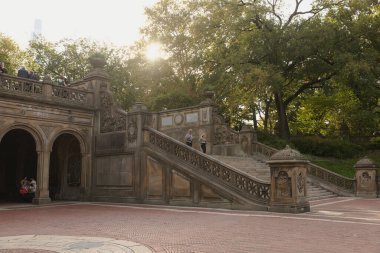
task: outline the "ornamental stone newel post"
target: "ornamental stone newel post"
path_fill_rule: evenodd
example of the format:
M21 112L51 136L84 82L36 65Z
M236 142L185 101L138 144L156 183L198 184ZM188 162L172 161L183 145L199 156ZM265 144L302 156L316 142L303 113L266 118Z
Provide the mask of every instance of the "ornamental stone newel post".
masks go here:
M252 144L254 141L254 129L250 126L243 126L239 133L239 141L241 149L245 152L244 153L251 155L252 153L253 155Z
M354 165L356 171L355 175L356 179L356 196L360 197L371 198L376 198L377 196L377 190L376 179L377 169L375 163L370 159L366 157L365 157L360 160Z
M301 213L310 211L310 205L307 199L307 189L306 185L307 179L307 171L309 163L298 151L291 149L288 145L286 148L277 152L271 156L270 160L267 162L270 167L271 177L271 195L269 211L292 213Z

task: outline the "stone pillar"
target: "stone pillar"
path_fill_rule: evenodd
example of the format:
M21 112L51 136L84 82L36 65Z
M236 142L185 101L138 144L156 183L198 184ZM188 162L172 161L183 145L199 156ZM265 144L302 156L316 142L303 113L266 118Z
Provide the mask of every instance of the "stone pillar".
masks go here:
M81 156L81 187L81 200L87 200L90 198L91 180L91 170L92 172L91 165L91 157L90 153L82 153Z
M144 136L143 129L148 112L147 107L143 104L138 102L133 106L128 114L127 143L135 145L135 153L134 157L135 161L134 163L136 167L134 178L135 182L138 182L139 186L137 197L137 201L143 201L145 192L145 182L146 170L145 161L143 161L146 157L143 153Z
M241 148L244 152L245 153L249 155L252 155L253 151L252 148L252 144L254 140L254 130L252 127L248 126L243 126L239 133L239 143Z
M376 181L377 173L377 169L375 163L370 159L366 157L364 157L364 158L358 161L354 166L356 171L355 175L356 179L356 196L360 197L371 198L376 198L377 196L377 185Z
M35 197L32 201L35 204L41 204L50 203L51 201L50 197L49 196L49 175L50 153L52 153L48 150L43 150L41 151L37 151L38 156L37 167L37 189Z
M291 213L301 213L310 211L310 205L307 199L307 189L306 185L307 179L307 170L309 165L309 161L305 160L303 156L297 151L292 149L288 146L285 148L272 155L269 161L267 162L270 167L271 175L271 195L269 211Z

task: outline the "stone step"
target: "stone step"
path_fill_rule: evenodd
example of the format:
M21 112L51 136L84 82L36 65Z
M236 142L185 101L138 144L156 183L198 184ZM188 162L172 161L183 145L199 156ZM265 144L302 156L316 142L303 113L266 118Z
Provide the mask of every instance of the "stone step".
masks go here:
M263 181L270 182L270 168L265 162L262 157L250 156L233 156L213 155L214 158L235 168ZM309 201L314 200L318 200L336 197L337 196L333 193L309 182L307 182L307 194L308 194L307 198Z

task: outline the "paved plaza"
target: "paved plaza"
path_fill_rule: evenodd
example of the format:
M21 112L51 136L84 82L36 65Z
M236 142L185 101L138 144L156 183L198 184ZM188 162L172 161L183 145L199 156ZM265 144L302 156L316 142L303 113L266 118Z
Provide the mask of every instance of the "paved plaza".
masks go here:
M143 253L166 252L211 252L262 253L266 252L297 253L356 253L360 252L371 253L380 253L380 199L338 198L311 202L312 212L302 214L282 214L278 213L197 208L117 204L107 203L55 202L49 205L37 206L25 203L0 203L0 252L16 253L46 252L126 252Z

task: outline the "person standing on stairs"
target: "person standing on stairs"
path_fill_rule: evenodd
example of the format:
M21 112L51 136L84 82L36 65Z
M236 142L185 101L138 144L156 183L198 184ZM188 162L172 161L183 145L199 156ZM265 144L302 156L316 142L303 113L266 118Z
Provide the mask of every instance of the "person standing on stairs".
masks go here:
M192 142L193 138L192 133L192 129L189 129L186 135L185 136L185 141L188 146L192 147Z
M202 134L199 140L201 148L204 154L205 152L206 154L206 144L207 142L204 134Z

